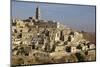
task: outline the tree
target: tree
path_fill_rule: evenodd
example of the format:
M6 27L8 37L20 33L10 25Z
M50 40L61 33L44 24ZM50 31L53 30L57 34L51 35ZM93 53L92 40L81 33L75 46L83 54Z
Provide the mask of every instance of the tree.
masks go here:
M81 47L80 43L77 47L77 49L82 49L82 45Z
M81 62L85 61L85 58L83 54L81 53L77 53L75 54L79 62Z
M71 42L71 36L69 36L68 39L69 42Z

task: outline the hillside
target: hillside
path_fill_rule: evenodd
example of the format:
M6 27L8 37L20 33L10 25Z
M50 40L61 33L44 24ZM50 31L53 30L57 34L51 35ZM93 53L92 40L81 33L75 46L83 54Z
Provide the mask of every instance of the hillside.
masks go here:
M95 44L96 44L96 37L95 33L86 32L82 32L83 34L83 38L90 41Z

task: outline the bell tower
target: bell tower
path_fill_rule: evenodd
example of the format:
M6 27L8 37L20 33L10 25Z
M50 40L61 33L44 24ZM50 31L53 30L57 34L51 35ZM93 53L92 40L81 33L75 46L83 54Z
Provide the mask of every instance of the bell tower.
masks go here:
M39 21L40 17L40 10L38 6L37 5L36 12L36 16L35 14L36 19L38 19Z

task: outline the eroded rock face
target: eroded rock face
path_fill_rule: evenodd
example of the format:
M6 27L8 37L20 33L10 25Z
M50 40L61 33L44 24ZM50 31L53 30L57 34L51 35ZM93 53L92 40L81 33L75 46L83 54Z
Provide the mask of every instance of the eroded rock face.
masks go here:
M50 57L51 57L53 62L55 63L59 63L66 62L66 59L67 55L65 51L57 51L59 52L54 52L50 53Z
M11 63L14 65L23 65L24 63L24 59L21 57L17 56L13 56L12 59Z

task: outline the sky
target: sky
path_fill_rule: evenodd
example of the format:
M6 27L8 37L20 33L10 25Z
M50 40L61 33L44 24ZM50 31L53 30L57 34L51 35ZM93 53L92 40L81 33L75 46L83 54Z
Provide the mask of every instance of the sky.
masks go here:
M81 31L82 30L88 32L95 32L95 22L96 24L95 19L95 13L96 9L95 11L95 6L90 6L84 5L86 6L81 5L77 5L65 4L56 4L44 3L28 2L12 1L12 11L11 9L12 13L12 19L18 18L21 19L27 19L28 17L35 16L35 10L37 6L39 6L41 14L41 19L46 20L54 20L61 23L62 24L66 25L66 27L69 27L73 29Z

